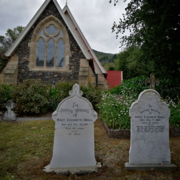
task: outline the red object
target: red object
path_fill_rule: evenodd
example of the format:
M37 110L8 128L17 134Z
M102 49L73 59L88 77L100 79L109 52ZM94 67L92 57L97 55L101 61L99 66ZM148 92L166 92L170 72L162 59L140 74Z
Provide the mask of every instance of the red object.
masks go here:
M4 54L3 57L6 57Z
M109 89L113 89L112 88L117 86L120 85L123 79L122 75L122 71L107 71L107 80L109 85Z

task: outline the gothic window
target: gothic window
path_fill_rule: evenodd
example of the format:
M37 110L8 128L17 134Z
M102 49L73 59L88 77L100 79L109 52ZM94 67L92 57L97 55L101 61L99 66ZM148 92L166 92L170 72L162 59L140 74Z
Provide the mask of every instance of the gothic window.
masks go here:
M36 51L36 66L39 67L64 67L65 48L64 37L64 36L61 30L58 26L58 25L52 22L50 23L49 23L42 28L37 36L38 42L37 40Z
M28 44L30 48L29 62L28 66L31 71L36 71L55 72L71 72L71 69L69 69L69 59L71 56L69 37L68 32L66 28L62 22L54 16L50 15L38 23L34 28L34 30L31 38L31 42Z

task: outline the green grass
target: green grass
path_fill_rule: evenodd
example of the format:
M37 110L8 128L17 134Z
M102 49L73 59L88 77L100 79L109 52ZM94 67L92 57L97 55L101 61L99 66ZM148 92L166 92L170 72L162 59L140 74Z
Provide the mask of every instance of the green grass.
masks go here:
M0 125L0 135L1 133L0 140L0 179L13 179L16 172L19 164L25 161L31 160L33 158L40 158L49 154L52 154L53 141L54 135L54 121L50 120L43 121L39 121L35 120L37 121L30 121L17 123L11 123L1 122Z
M125 180L130 179L137 180L144 179L171 180L179 179L180 175L180 171L139 171L141 170L133 171L127 171L124 166L124 162L128 162L129 152L130 140L126 139L116 139L108 138L107 134L100 120L95 121L95 153L97 162L102 162L102 168L100 168L98 173L79 175L74 174L75 178L72 178L71 175L67 176L53 173L46 173L42 171L45 166L49 164L51 157L53 149L54 129L54 122L49 120L45 120L43 121L30 121L15 123L10 123L0 122L0 180L29 180L33 179L38 180L70 180L74 179L81 180L107 180L107 176L109 180ZM179 153L180 149L180 138L179 137L175 138L170 138L170 142L171 154L172 163L180 167L180 157Z

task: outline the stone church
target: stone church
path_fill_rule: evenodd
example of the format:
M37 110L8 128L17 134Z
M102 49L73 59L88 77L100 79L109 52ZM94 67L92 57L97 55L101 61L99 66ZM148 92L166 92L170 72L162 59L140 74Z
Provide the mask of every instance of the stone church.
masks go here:
M38 11L31 20L24 30L5 54L5 55L9 60L6 66L0 74L0 84L11 84L15 85L20 83L27 79L38 79L51 84L55 84L62 81L74 81L82 85L86 85L89 83L99 87L108 88L108 84L106 80L106 70L102 66L94 53L75 20L67 5L62 10L61 8L56 0L45 0L45 1Z

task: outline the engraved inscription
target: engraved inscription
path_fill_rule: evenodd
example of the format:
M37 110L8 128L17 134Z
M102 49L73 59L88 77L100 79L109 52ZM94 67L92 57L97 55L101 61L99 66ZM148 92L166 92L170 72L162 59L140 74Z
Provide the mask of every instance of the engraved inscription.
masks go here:
M81 131L85 129L83 127L79 128L73 128L75 127L72 128L68 127L65 129L69 131L68 135L70 136L74 136L81 135Z
M142 115L133 117L137 120L139 120L139 126L137 126L137 132L152 132L159 133L164 132L164 126L161 126L161 122L165 117L160 115L160 113L159 111L153 109L151 105L148 105L149 109L146 109L140 112ZM144 111L145 112L149 112L150 115L143 115ZM159 115L151 115L152 112L155 112L159 114Z

